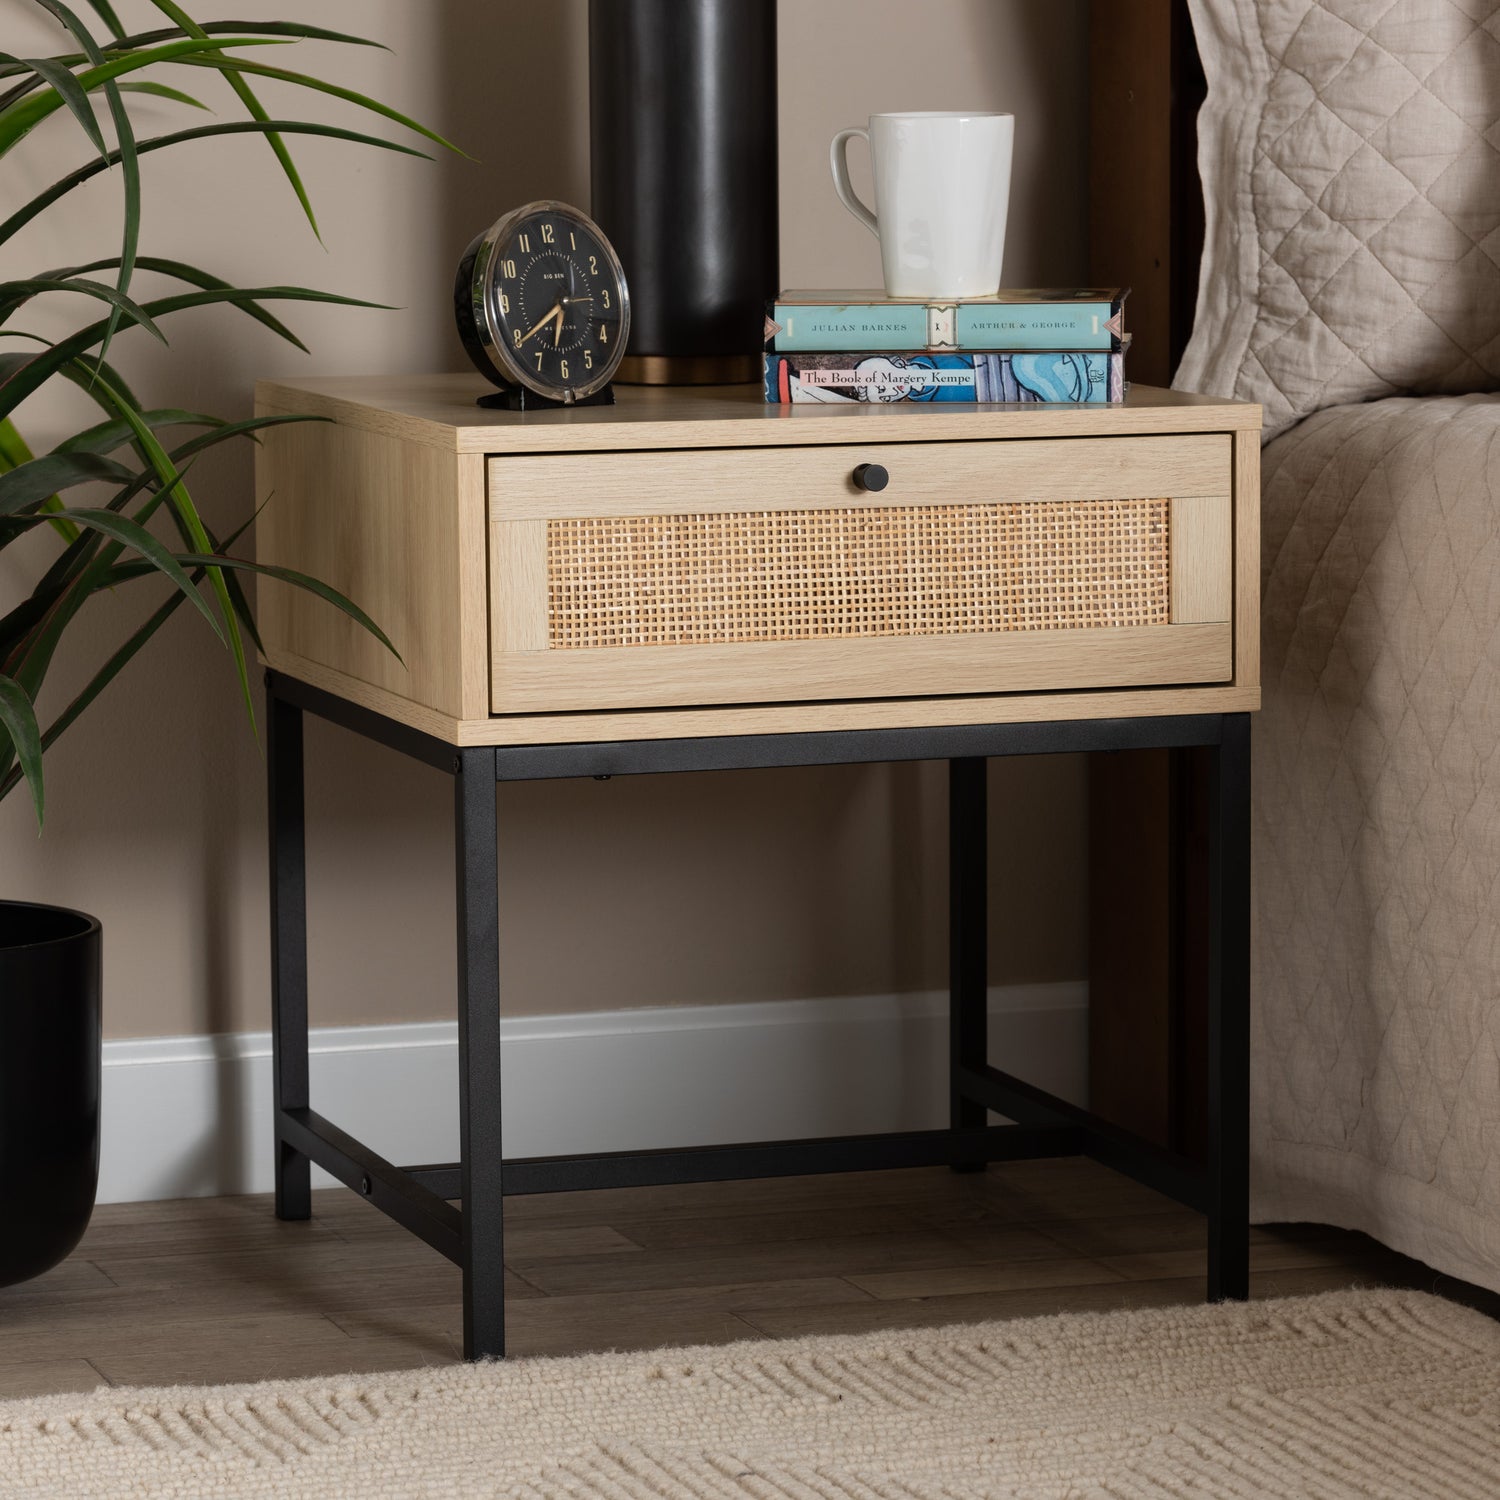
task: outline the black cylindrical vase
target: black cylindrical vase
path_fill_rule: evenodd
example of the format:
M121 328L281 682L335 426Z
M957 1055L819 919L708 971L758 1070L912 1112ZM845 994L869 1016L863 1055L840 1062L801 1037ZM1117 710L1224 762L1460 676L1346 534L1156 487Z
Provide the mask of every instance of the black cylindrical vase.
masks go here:
M84 914L48 906L0 900L0 1288L39 1275L64 1259L80 1241L92 1213L97 1185L100 1137L102 932L98 920Z
M759 380L766 303L777 294L779 265L775 0L590 0L590 58L592 214L621 256L630 290L632 324L628 353L617 378L628 383L688 384Z

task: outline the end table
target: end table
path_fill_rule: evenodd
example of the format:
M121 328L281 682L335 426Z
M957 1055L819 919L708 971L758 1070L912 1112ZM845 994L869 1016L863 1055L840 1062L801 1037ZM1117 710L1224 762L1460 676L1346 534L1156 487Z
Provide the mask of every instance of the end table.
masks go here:
M327 418L268 430L257 453L258 559L313 574L349 594L392 635L404 662L321 602L270 579L261 584L260 623L267 669L277 1215L309 1217L314 1162L463 1268L465 1357L504 1354L503 1205L507 1194L732 1178L1086 1154L1207 1213L1210 1299L1248 1295L1249 716L1259 705L1259 408L1137 386L1119 406L764 406L754 388L622 390L618 406L519 414L480 409L471 376L262 381L256 409ZM521 1160L503 1157L496 816L500 781L938 758L950 763L950 1127L924 1132ZM989 1064L986 1041L985 761L991 756L1210 746L1208 1165L1172 1155ZM456 842L460 1162L398 1168L318 1114L310 1101L302 726L310 712L452 775Z

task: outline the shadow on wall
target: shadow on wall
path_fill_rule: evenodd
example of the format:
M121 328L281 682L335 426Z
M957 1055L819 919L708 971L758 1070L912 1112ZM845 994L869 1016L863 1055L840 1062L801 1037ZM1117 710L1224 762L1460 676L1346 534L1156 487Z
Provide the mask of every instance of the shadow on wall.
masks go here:
M931 988L946 974L946 781L942 766L908 765L704 778L662 777L604 787L564 783L504 790L501 800L502 876L514 982L505 1002L531 1011ZM472 237L510 207L533 198L557 197L588 208L588 0L568 0L542 7L516 0L484 5L443 0L436 56L444 78L437 127L480 161L442 157L441 236L454 262ZM992 768L997 980L1022 981L1075 977L1083 971L1083 765L1014 762ZM955 10L969 46L997 56L1024 53L1065 98L1078 91L1066 71L1083 55L1085 10L985 4ZM1015 185L1014 218L1029 225L1030 256L1081 274L1086 257L1068 235L1086 216L1052 212L1057 187L1044 176L1080 159L1086 119L1049 119L1050 150ZM811 216L842 214L823 182ZM467 367L455 336L449 336L454 368ZM784 947L789 958L770 960L766 944ZM446 947L446 931L435 922L429 937ZM694 809L709 837L689 831Z
M445 180L441 202L442 238L455 268L466 244L508 209L532 200L552 197L589 210L588 0L551 0L544 6L529 0L444 0L434 7L442 36L436 54L444 82L436 128L478 160L479 166L445 154L440 161ZM469 368L455 333L450 340L454 368Z
M1039 5L1027 0L1007 5L987 2L968 8L972 47L979 56L1023 58L1033 110L1017 109L1017 133L1036 132L1044 137L1038 150L1017 149L1011 191L1005 282L1010 285L1053 285L1085 282L1087 273L1088 175L1088 91L1085 85L1088 36L1088 5L1069 0Z

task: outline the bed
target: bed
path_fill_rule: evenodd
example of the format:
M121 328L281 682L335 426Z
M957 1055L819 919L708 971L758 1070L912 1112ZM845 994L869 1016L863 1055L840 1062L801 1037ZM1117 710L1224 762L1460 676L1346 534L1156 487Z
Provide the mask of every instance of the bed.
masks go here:
M1255 729L1255 1209L1258 1219L1318 1220L1361 1229L1445 1272L1500 1290L1500 531L1500 396L1473 395L1347 403L1313 414L1268 445L1264 455L1263 711Z
M1362 1230L1444 1272L1500 1290L1500 395L1500 219L1500 3L1432 0L1139 0L1095 10L1095 57L1155 56L1160 70L1107 149L1144 192L1128 210L1095 182L1096 277L1113 245L1127 249L1118 276L1144 279L1164 339L1131 374L1175 373L1176 385L1263 401L1269 440L1263 454L1263 709L1255 725L1253 1212L1258 1222L1307 1220ZM1203 78L1182 31L1190 12L1208 78L1207 101L1194 131ZM1196 134L1201 177L1171 170ZM1207 199L1203 252L1182 231Z

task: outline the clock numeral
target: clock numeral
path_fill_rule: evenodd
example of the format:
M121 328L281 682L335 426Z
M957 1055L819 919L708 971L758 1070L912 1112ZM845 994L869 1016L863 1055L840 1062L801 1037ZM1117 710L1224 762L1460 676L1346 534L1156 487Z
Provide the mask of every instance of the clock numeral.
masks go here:
M591 254L589 258L590 273L596 275L598 274L597 258Z
M531 249L529 238L524 232L518 236L519 247L522 253L529 253Z
M507 315L510 310L510 306L508 296L502 291L499 296L499 304L502 315Z
M607 309L611 307L611 303L609 290L606 287L602 292L603 306Z
M608 330L607 325L601 325L599 334L601 344L608 342Z
M565 380L569 378L569 369L567 359L560 360L560 372L561 378Z
M541 227L542 239L545 244L552 244L554 241L554 226L549 223L544 223Z
M520 329L517 327L513 329L513 340L515 347L519 348L522 343L522 334Z
M509 279L514 279L516 275L516 262L512 259L504 259L501 264L502 275Z
M584 349L584 359L586 369L593 369L592 351L588 349Z
M536 354L537 368L538 372L542 369L543 357L543 351L538 350Z
M570 230L570 248L576 250L576 235Z

